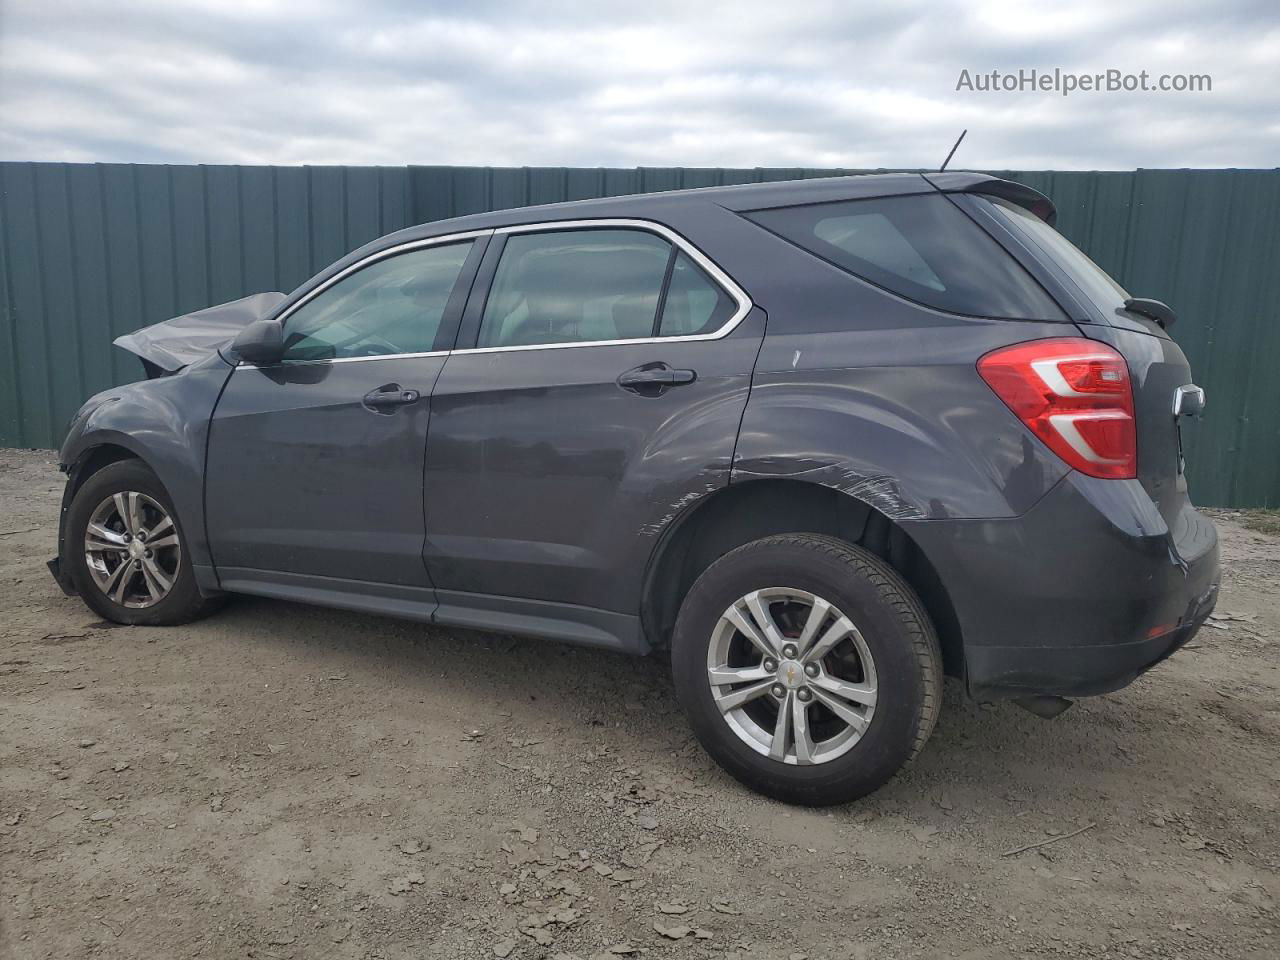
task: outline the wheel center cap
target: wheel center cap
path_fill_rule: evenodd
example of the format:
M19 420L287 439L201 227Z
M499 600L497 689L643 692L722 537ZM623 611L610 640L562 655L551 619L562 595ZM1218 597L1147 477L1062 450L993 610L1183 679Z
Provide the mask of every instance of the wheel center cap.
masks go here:
M788 689L795 690L805 685L806 679L802 663L797 660L781 660L777 670L777 679Z
M143 557L145 553L145 545L141 542L137 540L133 540L128 545L128 552L131 558L135 559L139 559Z

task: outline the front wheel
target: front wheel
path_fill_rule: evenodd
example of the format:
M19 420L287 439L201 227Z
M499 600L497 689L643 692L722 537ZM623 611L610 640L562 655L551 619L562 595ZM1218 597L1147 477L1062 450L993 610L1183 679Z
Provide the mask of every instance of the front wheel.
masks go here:
M128 460L112 464L91 475L75 494L68 511L64 538L65 560L81 599L104 619L124 624L165 625L184 623L213 612L219 601L200 596L182 526L166 490L151 470L140 461Z
M734 550L710 566L693 585L680 608L673 639L672 656L676 693L701 744L729 773L753 789L782 801L823 806L853 800L881 787L918 754L932 730L941 701L942 662L936 633L918 598L897 572L866 550L837 539L810 533L767 537Z

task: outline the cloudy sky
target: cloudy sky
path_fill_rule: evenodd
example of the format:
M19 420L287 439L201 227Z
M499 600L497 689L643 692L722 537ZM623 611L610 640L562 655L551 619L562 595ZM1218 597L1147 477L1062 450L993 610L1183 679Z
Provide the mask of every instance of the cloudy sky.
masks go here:
M1280 5L1273 0L1089 0L1034 6L1007 2L739 0L733 3L650 0L643 3L384 0L0 0L0 160L328 164L640 165L913 167L938 165L962 127L970 132L954 164L958 167L1092 169L1197 166L1280 166ZM1107 71L1210 75L1209 92L988 92L956 89L962 75L1031 69L1089 74Z

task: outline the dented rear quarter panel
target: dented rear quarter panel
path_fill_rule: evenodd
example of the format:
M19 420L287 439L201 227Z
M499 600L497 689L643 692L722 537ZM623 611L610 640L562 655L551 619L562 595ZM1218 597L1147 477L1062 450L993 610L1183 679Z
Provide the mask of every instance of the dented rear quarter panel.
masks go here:
M769 320L737 446L731 482L785 478L817 483L862 500L895 521L1008 517L1023 514L1066 474L1066 467L1029 434L977 374L976 362L986 351L1011 343L1077 333L1071 323L971 319L937 312L902 300L816 262L802 299L761 292Z

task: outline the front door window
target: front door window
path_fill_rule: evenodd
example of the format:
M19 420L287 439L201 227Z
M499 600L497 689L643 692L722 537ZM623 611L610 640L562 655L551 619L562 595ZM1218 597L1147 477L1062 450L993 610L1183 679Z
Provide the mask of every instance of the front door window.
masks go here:
M284 323L286 361L306 361L387 356L430 352L441 348L436 341L448 299L472 245L470 241L407 251L371 263L329 287L287 316Z

